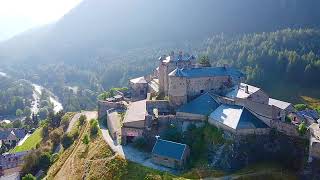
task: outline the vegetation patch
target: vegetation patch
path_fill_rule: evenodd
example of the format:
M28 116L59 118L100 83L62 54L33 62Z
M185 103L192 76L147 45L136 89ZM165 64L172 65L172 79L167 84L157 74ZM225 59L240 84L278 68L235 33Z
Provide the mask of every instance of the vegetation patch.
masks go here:
M21 146L17 146L9 152L20 152L29 150L34 149L36 148L37 144L39 144L42 140L42 129L41 127L37 129L36 129L33 134L29 136L26 140Z

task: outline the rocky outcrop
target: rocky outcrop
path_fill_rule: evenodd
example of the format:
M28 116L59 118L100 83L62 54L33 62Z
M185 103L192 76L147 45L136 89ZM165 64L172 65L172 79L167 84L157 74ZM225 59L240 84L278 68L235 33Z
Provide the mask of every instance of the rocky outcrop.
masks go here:
M222 170L228 171L232 171L240 169L250 164L266 161L273 161L281 163L285 166L296 169L300 169L303 165L304 159L308 153L308 142L305 140L291 137L280 134L276 134L271 132L270 135L264 135L258 136L254 135L243 137L229 137L225 144L216 145L212 145L209 150L209 162L211 166Z

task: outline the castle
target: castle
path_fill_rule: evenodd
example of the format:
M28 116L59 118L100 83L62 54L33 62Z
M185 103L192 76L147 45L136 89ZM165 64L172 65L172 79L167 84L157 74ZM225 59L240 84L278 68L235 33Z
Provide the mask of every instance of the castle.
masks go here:
M225 65L221 67L204 67L197 63L195 57L181 52L177 54L172 52L167 56L162 56L158 59L159 65L151 74L133 79L129 80L129 97L126 92L118 92L117 98L107 100L99 101L99 117L107 116L108 126L112 137L118 142L125 144L140 136L154 137L159 134L169 123L174 123L183 131L187 129L188 125L193 124L199 126L207 122L235 136L244 136L253 134L260 135L264 135L269 134L272 128L289 136L299 136L296 124L286 121L287 117L295 113L295 109L291 103L286 102L272 98L260 88L248 84L242 83L245 79L245 75L240 71L234 68ZM125 112L123 118L114 114L120 112Z

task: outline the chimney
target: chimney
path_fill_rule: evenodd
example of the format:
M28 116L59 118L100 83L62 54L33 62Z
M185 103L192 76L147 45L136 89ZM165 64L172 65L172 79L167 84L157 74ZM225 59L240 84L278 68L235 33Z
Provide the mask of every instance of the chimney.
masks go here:
M249 89L248 91L249 88L247 84L245 87L245 93L249 94Z

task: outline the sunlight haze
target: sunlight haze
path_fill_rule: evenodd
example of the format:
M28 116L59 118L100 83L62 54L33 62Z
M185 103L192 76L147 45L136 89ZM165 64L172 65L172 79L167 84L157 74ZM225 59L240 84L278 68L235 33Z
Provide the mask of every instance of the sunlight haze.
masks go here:
M56 21L78 4L82 1L80 0L22 0L0 0L0 41L7 39L17 34L32 28L36 27Z

